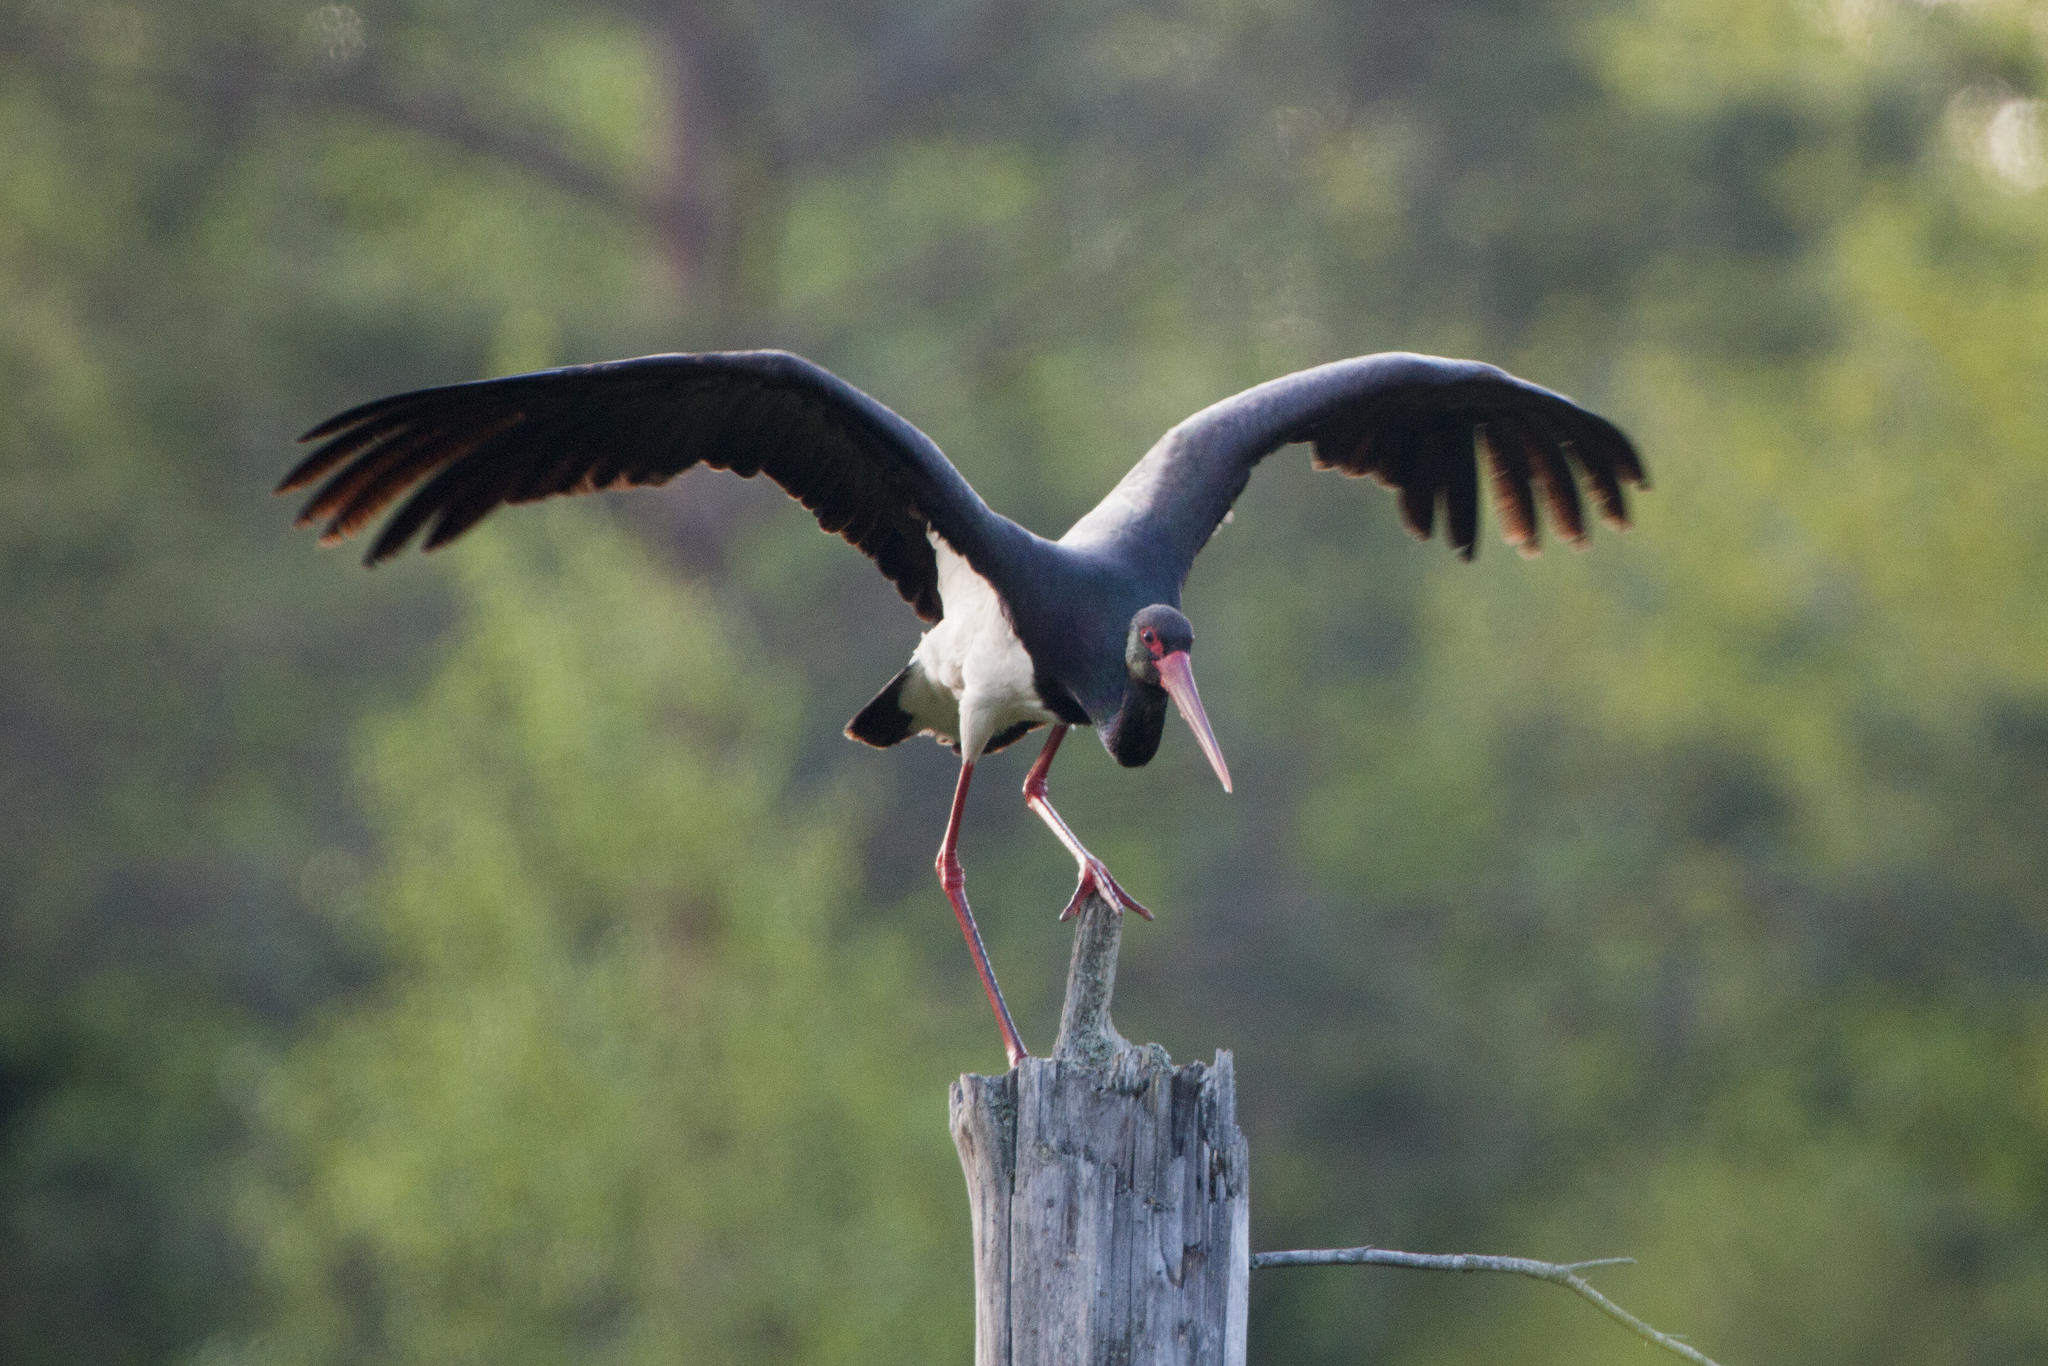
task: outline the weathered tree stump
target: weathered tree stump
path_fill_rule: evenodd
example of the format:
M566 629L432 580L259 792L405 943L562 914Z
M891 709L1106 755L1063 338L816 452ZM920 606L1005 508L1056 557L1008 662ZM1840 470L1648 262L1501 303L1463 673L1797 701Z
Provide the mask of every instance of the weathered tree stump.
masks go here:
M1059 1040L1052 1058L1028 1058L1004 1077L962 1076L951 1090L951 1127L967 1181L973 1222L976 1295L976 1366L1241 1366L1245 1360L1249 1267L1248 1152L1237 1124L1231 1055L1176 1068L1158 1045L1134 1047L1117 1034L1108 1016L1122 916L1098 899L1090 899L1080 916Z

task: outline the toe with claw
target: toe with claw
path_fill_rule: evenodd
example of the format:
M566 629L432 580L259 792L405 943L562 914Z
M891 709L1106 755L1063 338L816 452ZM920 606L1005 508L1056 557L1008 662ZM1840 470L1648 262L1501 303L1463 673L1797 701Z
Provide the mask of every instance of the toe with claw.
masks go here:
M1080 876L1076 891L1058 919L1065 921L1077 915L1089 896L1098 894L1116 910L1134 912L1148 921L1154 918L1151 912L1123 889L1100 861L1092 856L1082 861Z

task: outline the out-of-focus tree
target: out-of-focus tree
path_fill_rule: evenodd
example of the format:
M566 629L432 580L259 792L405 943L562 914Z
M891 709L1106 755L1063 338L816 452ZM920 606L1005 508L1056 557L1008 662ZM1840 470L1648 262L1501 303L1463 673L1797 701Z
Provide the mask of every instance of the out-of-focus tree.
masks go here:
M242 1076L297 1029L305 1011L375 970L310 910L308 870L370 855L365 818L343 779L357 719L416 687L416 650L451 619L445 594L423 577L315 574L263 493L295 428L361 389L443 366L478 371L489 351L545 350L548 308L578 298L643 299L632 235L587 206L523 202L520 175L439 148L393 147L391 134L282 120L253 96L320 57L295 11L280 30L270 7L81 5L0 8L0 106L7 152L0 174L0 339L11 379L0 412L0 829L0 1326L0 1356L11 1362L166 1360L246 1309L253 1265L232 1224L232 1158L246 1137ZM504 272L458 270L487 256Z
M705 597L678 590L639 546L583 528L568 536L499 528L464 549L462 634L416 704L371 726L364 763L386 868L361 886L338 879L334 906L364 923L388 969L379 987L310 1032L262 1094L270 1140L257 1147L247 1226L282 1295L269 1327L250 1340L214 1344L226 1360L395 1361L937 1360L968 1336L968 1305L940 1300L968 1253L933 1074L943 1069L909 956L859 917L845 839L847 794L808 797L789 783L791 696L733 648Z

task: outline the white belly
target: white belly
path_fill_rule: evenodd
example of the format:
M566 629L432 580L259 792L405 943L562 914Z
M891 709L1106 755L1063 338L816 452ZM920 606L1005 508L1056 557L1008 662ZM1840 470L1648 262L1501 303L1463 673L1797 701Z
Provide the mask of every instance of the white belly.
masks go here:
M1030 658L1010 625L996 591L936 534L929 534L937 556L943 620L924 635L911 656L912 670L898 702L919 727L958 747L966 760L978 757L992 737L1022 722L1045 724L1058 720L1037 698Z

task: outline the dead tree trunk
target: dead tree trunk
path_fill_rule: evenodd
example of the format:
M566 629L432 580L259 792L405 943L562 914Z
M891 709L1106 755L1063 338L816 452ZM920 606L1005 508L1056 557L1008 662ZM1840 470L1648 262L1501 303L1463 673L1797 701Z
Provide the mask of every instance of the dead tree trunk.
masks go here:
M1237 1125L1231 1056L1177 1068L1158 1045L1134 1047L1117 1034L1108 1016L1122 916L1097 898L1081 911L1059 1038L1052 1058L1029 1058L1003 1077L962 1076L951 1090L951 1126L967 1182L973 1221L977 1366L1241 1366L1245 1359L1250 1250L1247 1148Z

